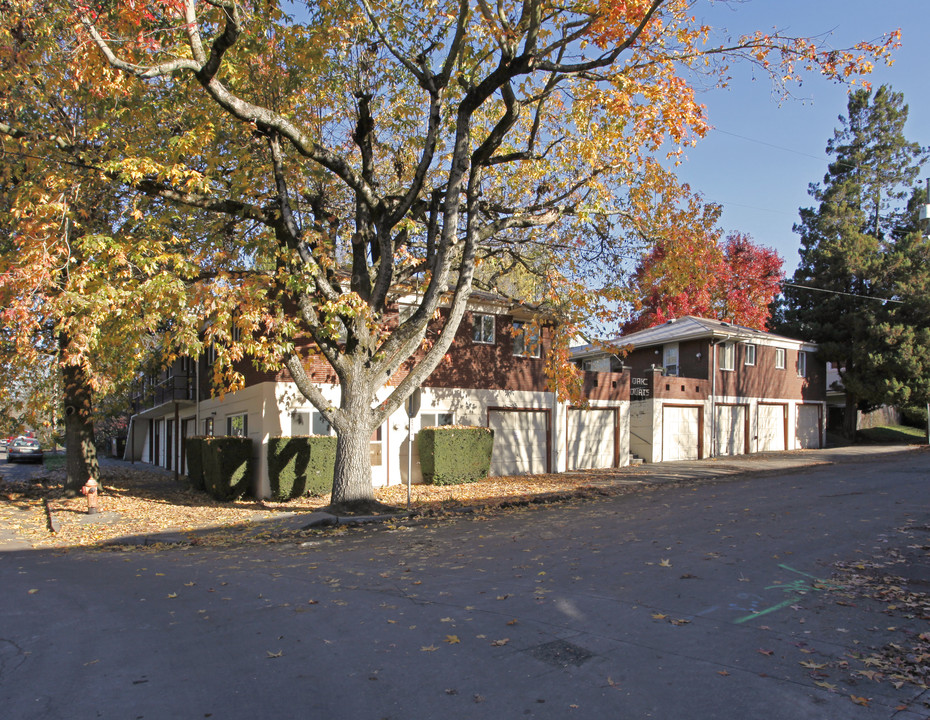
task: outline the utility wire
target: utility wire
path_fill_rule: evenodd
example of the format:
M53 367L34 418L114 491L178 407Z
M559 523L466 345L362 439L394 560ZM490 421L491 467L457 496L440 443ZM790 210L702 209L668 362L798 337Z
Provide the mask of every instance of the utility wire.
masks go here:
M873 296L851 293L840 291L830 290L792 283L783 282L781 287L790 287L820 292L824 293L879 301L884 302L903 304L903 300L898 300Z

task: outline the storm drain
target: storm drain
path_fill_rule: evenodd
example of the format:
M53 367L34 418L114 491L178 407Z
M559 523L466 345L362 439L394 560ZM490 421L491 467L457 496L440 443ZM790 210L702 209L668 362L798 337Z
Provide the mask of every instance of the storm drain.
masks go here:
M570 666L580 666L594 655L584 648L562 640L557 640L531 648L527 652L538 660L557 667L566 668Z

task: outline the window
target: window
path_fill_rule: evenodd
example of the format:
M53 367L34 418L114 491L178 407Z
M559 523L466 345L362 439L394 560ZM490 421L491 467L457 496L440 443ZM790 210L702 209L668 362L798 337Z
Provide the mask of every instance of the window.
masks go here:
M239 342L241 339L241 328L238 324L233 324L231 330L231 335L233 342Z
M214 432L214 417L208 417L203 420L203 436L213 436Z
M775 369L786 369L786 350L783 348L775 348Z
M531 324L519 321L514 321L513 325L514 333L514 346L513 353L516 356L533 357L540 357L540 342L538 329Z
M373 467L382 465L382 427L378 427L373 433L370 440L370 462Z
M420 428L446 426L453 425L453 414L449 413L423 413L420 417Z
M803 351L799 351L798 355L797 370L799 377L807 377L807 353Z
M227 416L227 436L246 437L248 434L248 429L247 414L245 413Z
M754 366L756 363L756 345L752 344L744 344L744 365L749 366Z
M663 346L663 365L664 373L669 376L679 376L679 347L678 343Z
M719 369L733 371L735 366L735 344L729 342L720 345L718 350L719 356Z
M301 410L291 412L291 436L318 435L332 435L331 426L319 411Z
M495 317L492 315L481 315L477 314L473 316L473 340L475 343L490 344L494 344L495 340Z
M216 349L215 344L211 343L209 347L206 349L205 356L205 360L207 365L211 365L215 364L217 357Z

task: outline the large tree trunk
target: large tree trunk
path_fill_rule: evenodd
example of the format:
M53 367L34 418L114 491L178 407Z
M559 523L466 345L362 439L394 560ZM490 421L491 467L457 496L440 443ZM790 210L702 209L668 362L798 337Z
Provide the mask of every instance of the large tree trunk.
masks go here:
M852 393L847 390L845 398L845 407L843 427L843 433L847 440L851 441L855 441L857 436L858 405L858 398Z
M370 400L374 395L374 391L364 387L365 382L349 382L343 384L341 408L345 414L343 427L337 427L337 443L334 478L330 506L332 512L364 513L375 512L386 508L374 498L370 449L372 430Z
M99 482L99 468L94 440L92 392L84 369L79 365L63 365L62 370L64 398L66 461L67 476L64 489L69 493L76 492L91 478Z

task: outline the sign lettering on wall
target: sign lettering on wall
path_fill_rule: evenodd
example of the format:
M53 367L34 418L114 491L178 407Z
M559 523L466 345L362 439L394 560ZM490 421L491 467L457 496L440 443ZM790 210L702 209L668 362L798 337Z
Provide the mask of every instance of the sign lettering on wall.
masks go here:
M632 377L630 382L631 386L630 393L631 401L650 399L652 392L649 379L644 377Z

